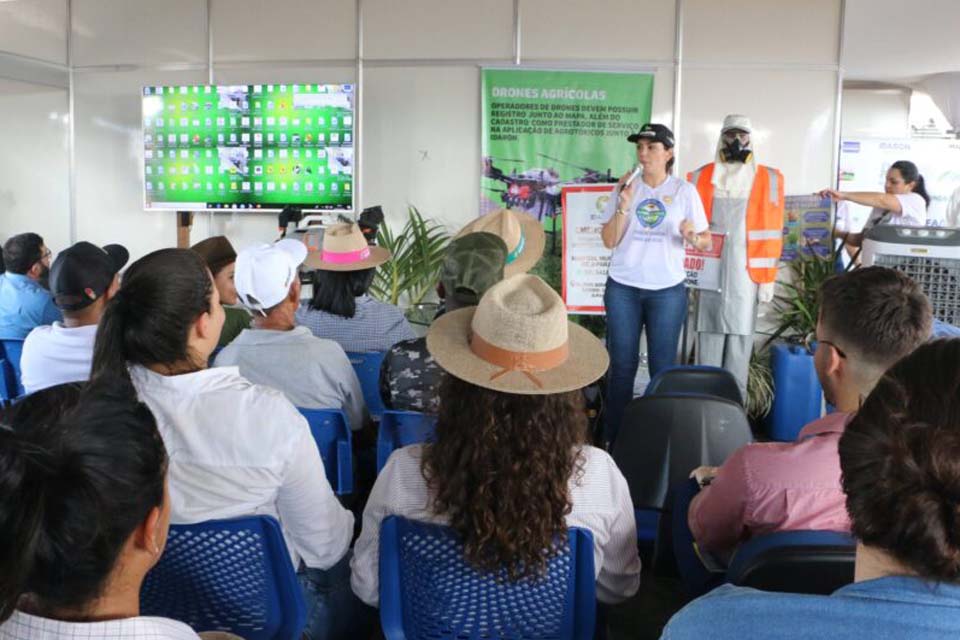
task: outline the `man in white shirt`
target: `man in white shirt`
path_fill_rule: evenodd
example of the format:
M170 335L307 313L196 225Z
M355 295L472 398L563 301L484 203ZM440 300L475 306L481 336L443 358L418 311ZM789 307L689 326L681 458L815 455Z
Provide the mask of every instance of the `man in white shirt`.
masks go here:
M301 288L297 270L308 254L306 247L301 241L286 239L276 243L254 246L241 251L236 259L235 284L240 301L253 312L253 329L245 329L217 355L215 366L237 366L243 376L252 382L279 389L297 407L314 409L331 408L345 411L352 430L361 430L367 418L361 387L354 369L342 348L337 342L315 337L307 327L296 325L295 315L298 308Z
M119 272L129 259L129 252L121 245L107 245L101 248L87 242L79 242L60 253L50 268L49 285L55 304L63 313L63 321L56 321L51 325L39 325L30 332L24 343L21 361L22 383L27 394L63 383L87 380L90 373L94 342L98 324L108 301L115 295L119 285Z

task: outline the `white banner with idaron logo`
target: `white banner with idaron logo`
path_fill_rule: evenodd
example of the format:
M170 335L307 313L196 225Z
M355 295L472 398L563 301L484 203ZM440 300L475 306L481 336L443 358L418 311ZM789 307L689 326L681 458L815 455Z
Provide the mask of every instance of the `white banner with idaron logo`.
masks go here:
M587 314L604 314L603 296L612 252L603 246L601 235L603 215L607 203L612 196L615 184L577 184L562 186L563 235L562 256L562 296L570 313ZM720 291L720 263L725 235L713 233L713 248L709 251L699 251L688 246L686 250L685 265L688 287Z

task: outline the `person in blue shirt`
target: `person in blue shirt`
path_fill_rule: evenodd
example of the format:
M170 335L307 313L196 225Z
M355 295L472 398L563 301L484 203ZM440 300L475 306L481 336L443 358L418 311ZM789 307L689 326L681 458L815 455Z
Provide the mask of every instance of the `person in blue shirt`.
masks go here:
M51 252L45 245L42 237L34 233L24 233L9 238L3 246L3 261L6 270L0 277L0 339L24 339L35 326L51 324L62 319L62 314L55 305L47 284L51 260Z
M692 602L673 617L663 631L663 640L710 639L716 640L789 638L798 640L900 638L919 640L960 636L960 363L960 338L926 343L892 367L875 387L845 431L839 443L842 484L857 546L854 583L826 596L767 592L725 585Z

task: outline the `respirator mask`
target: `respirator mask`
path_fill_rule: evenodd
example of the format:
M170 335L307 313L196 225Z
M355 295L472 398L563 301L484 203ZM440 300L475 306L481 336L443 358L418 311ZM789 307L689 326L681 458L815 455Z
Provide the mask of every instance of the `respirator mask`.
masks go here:
M749 134L745 132L731 130L722 134L722 139L721 156L723 161L728 163L732 162L745 163L750 159L752 153Z

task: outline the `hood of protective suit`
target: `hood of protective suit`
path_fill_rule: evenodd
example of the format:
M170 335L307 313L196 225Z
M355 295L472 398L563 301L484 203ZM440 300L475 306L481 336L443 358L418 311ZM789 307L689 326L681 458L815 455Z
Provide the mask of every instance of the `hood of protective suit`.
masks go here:
M713 174L712 183L717 190L724 191L731 196L748 196L751 190L756 169L756 149L751 122L745 115L730 114L724 120L720 136L718 138L715 155L715 169ZM750 143L748 148L751 152L746 162L725 162L723 155L723 132L730 129L739 129L750 133Z

